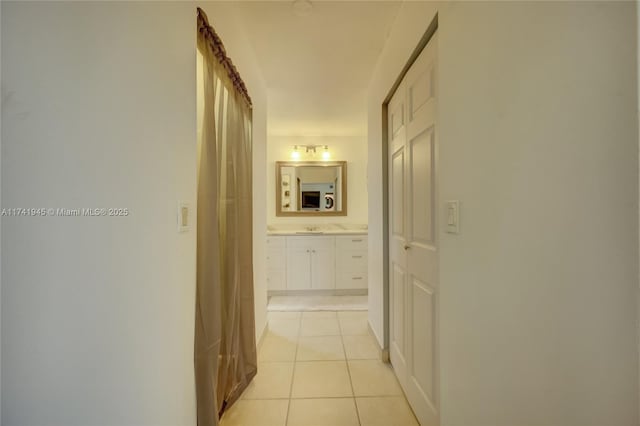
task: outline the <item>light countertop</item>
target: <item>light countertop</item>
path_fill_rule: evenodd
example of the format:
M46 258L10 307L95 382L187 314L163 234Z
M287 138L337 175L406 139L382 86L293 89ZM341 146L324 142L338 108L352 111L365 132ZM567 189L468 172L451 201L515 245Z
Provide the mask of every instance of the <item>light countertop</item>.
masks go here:
M269 225L267 228L267 236L288 236L297 235L301 236L316 235L366 235L368 231L367 225L335 224L313 225L285 224L287 225Z

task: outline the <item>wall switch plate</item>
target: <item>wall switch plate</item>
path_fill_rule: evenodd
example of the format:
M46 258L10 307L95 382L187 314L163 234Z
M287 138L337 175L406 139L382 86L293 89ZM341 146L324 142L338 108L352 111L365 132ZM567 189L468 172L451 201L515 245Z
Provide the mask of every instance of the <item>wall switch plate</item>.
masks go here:
M190 230L190 205L185 202L179 202L178 205L177 219L178 229L179 232L186 232Z
M446 232L450 233L459 234L459 200L449 200L445 202L446 207L445 218L446 228Z

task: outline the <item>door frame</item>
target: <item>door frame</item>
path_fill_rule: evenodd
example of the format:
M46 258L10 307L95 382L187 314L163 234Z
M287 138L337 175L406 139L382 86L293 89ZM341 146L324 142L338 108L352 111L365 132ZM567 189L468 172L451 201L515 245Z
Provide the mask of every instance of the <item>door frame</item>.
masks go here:
M388 164L389 156L388 113L388 104L407 73L416 60L438 29L438 13L436 13L426 30L390 89L382 104L382 153L383 217L382 223L383 225L383 319L384 339L382 351L382 357L384 362L390 363L390 320L389 257L389 172Z

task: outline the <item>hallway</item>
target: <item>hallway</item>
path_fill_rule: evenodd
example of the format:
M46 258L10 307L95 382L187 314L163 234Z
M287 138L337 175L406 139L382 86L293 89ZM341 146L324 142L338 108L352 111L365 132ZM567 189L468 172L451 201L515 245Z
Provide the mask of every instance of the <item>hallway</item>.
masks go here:
M389 366L381 362L378 347L368 328L366 311L326 311L322 312L269 312L268 330L259 348L258 361L258 374L240 400L223 416L222 426L373 426L377 425L412 426L418 425Z

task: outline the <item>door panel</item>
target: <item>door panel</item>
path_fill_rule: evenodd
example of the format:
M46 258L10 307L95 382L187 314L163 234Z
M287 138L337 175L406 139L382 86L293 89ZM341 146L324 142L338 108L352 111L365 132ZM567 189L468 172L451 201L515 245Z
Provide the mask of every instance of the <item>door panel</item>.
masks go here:
M438 326L439 304L437 207L437 91L436 36L435 34L408 71L389 104L389 193L390 329L390 356L395 372L411 406L422 426L439 425L439 391Z
M425 105L427 101L433 97L433 67L421 73L409 88L409 101L411 117L414 117L420 108Z
M412 324L420 328L412 333L413 342L412 361L413 359L412 369L417 386L420 388L421 392L433 402L435 385L434 362L435 339L434 327L435 303L433 290L428 288L426 284L414 279L412 284L411 293L413 319Z
M394 263L393 270L391 287L392 303L393 327L391 331L391 342L395 353L403 362L405 358L405 350L404 333L405 335L404 307L406 298L405 293L405 270L400 266Z
M393 179L392 178L393 185L391 197L391 206L392 210L391 214L392 220L392 231L394 236L401 237L404 235L404 156L404 150L401 149L393 155L391 168Z
M390 286L390 308L391 323L390 338L390 349L389 353L390 359L397 377L402 386L406 387L407 369L407 350L406 333L407 324L406 317L407 313L405 307L407 302L406 281L406 271L402 265L392 264L392 270Z
M394 104L392 109L390 109L390 127L392 136L394 136L403 128L404 124L404 106L402 102Z
M411 189L411 193L409 197L411 224L410 228L411 232L409 242L415 242L425 244L429 244L433 243L434 224L432 218L434 214L434 202L433 198L434 190L433 186L434 182L432 174L434 169L433 164L433 128L422 132L409 142L411 163L409 167L410 176L409 181Z

